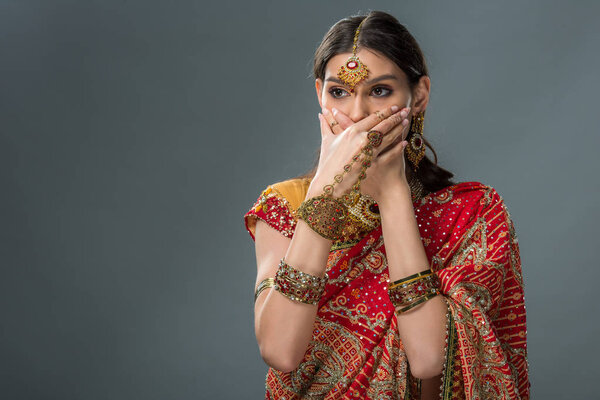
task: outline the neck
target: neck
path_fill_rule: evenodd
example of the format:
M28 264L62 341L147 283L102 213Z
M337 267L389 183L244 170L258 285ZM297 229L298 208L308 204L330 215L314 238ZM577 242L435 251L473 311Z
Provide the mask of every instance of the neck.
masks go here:
M412 170L412 166L411 164L407 162L405 165L405 174L407 182L411 182L411 178L412 179L414 174Z

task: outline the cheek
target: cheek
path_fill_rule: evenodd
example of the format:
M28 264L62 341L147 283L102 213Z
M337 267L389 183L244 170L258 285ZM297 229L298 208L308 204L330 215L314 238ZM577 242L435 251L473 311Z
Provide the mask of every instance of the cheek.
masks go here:
M328 109L329 108L331 108L332 104L335 104L335 101L331 97L326 91L324 91L321 96L321 101L324 107L329 105Z
M332 97L329 93L325 93L321 98L322 105L327 108L331 110L334 107L341 111L347 111L343 108L348 105L338 99L332 98Z
M400 92L402 91L398 91L390 98L392 98L394 102L402 107L407 106L409 103L410 99L410 95L406 93Z

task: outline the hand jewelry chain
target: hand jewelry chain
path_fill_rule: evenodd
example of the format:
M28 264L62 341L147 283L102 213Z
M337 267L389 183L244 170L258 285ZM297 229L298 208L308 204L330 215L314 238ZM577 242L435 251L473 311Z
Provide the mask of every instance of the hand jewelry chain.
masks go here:
M372 130L367 133L368 142L357 154L353 156L351 162L345 165L341 174L335 175L334 182L323 187L323 194L304 201L298 209L298 216L310 225L311 228L324 237L331 240L335 240L339 238L347 220L348 214L347 207L354 205L359 200L361 181L366 178L366 169L371 165L373 149L382 143L383 135L380 131ZM353 164L361 158L361 154L365 155L361 168L357 182L352 186L349 192L344 194L340 199L332 197L335 185L343 181L344 174L348 173L351 169Z

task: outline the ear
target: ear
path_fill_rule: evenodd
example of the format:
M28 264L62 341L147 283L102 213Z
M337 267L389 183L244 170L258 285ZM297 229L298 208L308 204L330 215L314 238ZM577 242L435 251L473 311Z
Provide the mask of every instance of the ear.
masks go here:
M420 79L413 91L413 102L411 108L411 113L417 113L421 111L425 111L429 100L430 88L430 78L424 74Z
M315 86L317 94L317 96L320 108L323 108L322 101L322 95L323 83L322 79L318 78L315 81Z

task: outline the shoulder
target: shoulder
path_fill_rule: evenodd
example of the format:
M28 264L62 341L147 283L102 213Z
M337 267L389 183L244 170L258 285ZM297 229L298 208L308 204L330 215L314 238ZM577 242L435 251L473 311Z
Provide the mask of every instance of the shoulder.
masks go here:
M246 228L254 240L255 227L258 219L262 220L272 227L280 232L287 237L291 237L293 233L297 221L296 212L304 199L311 181L311 179L305 178L294 178L273 183L262 190L256 201L244 216Z
M480 200L483 203L490 203L502 201L502 198L494 187L488 184L478 181L464 181L448 187L438 192L450 191L453 198L471 198Z
M508 220L512 223L510 213L503 197L495 187L478 181L470 181L468 182L462 182L456 185L454 191L457 196L465 199L464 204L469 204L478 210L481 216L486 216L487 219L494 219L500 215L504 216Z
M465 181L452 185L430 194L431 201L440 205L457 206L461 208L470 208L481 213L506 211L506 207L503 198L493 186L479 181Z
M291 209L293 211L297 210L305 198L311 179L309 178L294 178L270 184L269 187L274 194L277 195L287 202Z

